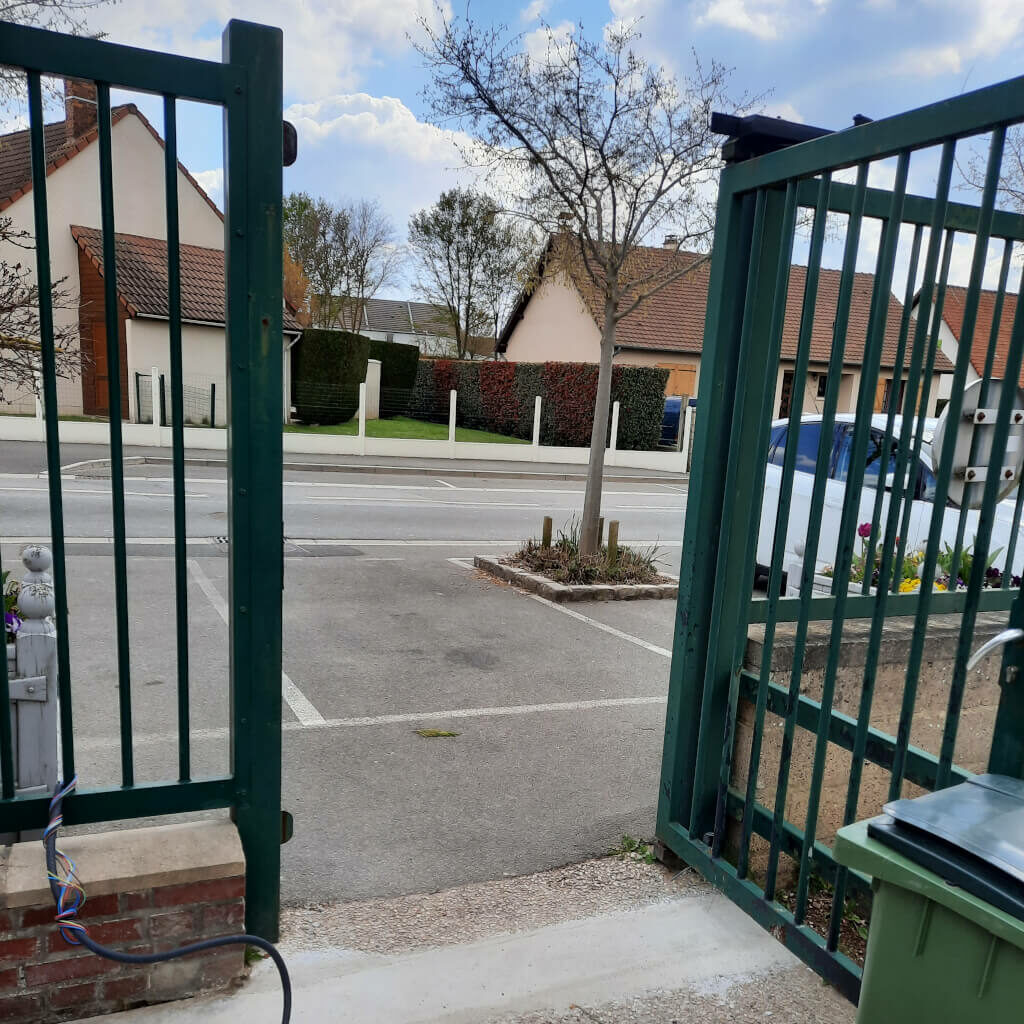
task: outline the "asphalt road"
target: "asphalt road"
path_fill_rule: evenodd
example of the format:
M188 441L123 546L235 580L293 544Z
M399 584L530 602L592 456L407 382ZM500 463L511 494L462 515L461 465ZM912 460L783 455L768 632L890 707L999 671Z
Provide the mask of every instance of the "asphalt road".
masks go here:
M466 558L509 550L507 543L538 532L545 513L567 522L583 503L581 482L445 477L441 467L421 475L291 473L285 484L284 698L284 803L295 816L295 838L283 850L282 896L290 904L392 895L539 870L604 852L624 834L652 834L675 603L574 605L569 612L475 574ZM129 567L133 752L140 782L176 777L174 608L170 484L160 467L139 466L126 483ZM78 769L85 785L118 784L120 760L111 550L109 479L63 479L68 549L71 660ZM193 778L225 771L228 764L227 573L224 481L216 467L197 467L188 475L190 656ZM685 494L677 483L608 483L604 514L621 519L623 538L659 542L670 572L678 558ZM46 480L23 457L0 466L0 530L4 530L3 565L12 567L20 540L48 535ZM457 736L424 739L419 728L443 729Z

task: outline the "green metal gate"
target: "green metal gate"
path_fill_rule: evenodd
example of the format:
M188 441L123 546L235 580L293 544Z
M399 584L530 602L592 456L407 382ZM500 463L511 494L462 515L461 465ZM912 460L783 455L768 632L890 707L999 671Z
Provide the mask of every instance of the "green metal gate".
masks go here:
M96 83L108 368L111 381L120 380L111 141L111 87L157 94L163 98L173 450L177 672L178 779L152 785L135 779L120 388L111 386L109 416L115 578L121 787L90 790L87 782L63 804L66 825L231 807L243 841L247 865L247 930L272 940L277 938L282 824L280 766L281 737L282 423L281 341L282 315L282 36L280 30L233 20L224 31L222 63L192 59L6 24L0 25L0 64L24 71L27 77L51 534L54 563L61 754L65 779L75 774L74 669L70 657L46 183L51 154L45 149L42 75L82 79ZM225 223L228 426L228 492L230 615L231 770L226 777L194 779L191 768L187 588L176 109L180 99L223 107L226 218ZM48 819L48 797L16 798L9 720L0 714L0 831L42 829ZM0 659L0 710L9 707L6 656Z
M837 948L848 894L870 899L864 880L837 865L818 833L823 779L829 759L843 759L846 822L856 819L866 763L887 774L890 800L911 785L939 789L966 777L953 758L967 679L966 665L979 612L998 612L1022 626L1020 523L1024 488L1000 504L1007 460L1019 472L1020 445L1006 444L1021 411L1016 389L993 383L1019 380L1024 342L1024 302L1001 326L1010 274L1024 236L1024 216L997 207L1003 172L1008 165L1007 129L1024 120L1024 78L726 166L721 176L695 440L684 537L657 827L659 838L855 1001L861 969ZM969 284L957 299L961 326L945 423L952 432L985 422L992 452L964 460L949 442L929 466L935 424L914 414L932 407L950 268L959 238L971 243ZM773 424L784 332L796 344L787 361L798 396L808 375L824 253L841 262L823 393L812 418L795 399L787 422ZM930 752L909 744L929 630L938 615L954 616L955 654L938 713L944 723ZM909 625L897 730L891 736L870 723L885 625L896 617ZM1012 684L1003 687L991 741L989 770L1024 776L1024 702ZM874 273L852 417L837 415L858 263ZM864 652L854 718L833 710L844 624L858 620ZM970 150L979 153L982 179L978 206L951 201L955 171ZM806 812L787 819L795 742L808 739ZM815 622L830 640L822 652L820 700L806 693L807 633ZM906 373L905 393L894 383L885 419L874 414L883 349L895 383ZM773 649L781 627L791 632L792 660L783 680L772 679ZM832 892L830 920L815 929L807 919L811 887ZM744 666L750 624L764 624L761 657ZM823 536L826 496L837 494L838 535ZM1014 680L1024 659L1018 646L1007 648L1001 681ZM963 487L981 510L968 513L946 503L949 491ZM991 543L997 506L1011 522L1008 542ZM919 583L903 582L904 561L920 545ZM998 287L982 289L991 250L999 268ZM756 565L768 570L767 594L751 594ZM790 865L795 884L783 897L779 862ZM889 295L897 287L904 314L891 323ZM827 560L833 576L816 596L813 585ZM806 247L803 270L791 271L795 246ZM798 453L801 425L819 440ZM887 189L868 187L872 169L887 176ZM867 565L863 580L851 581L855 556ZM807 520L806 536L790 537L791 522ZM758 782L771 753L773 781ZM969 375L981 377L980 386L964 398ZM836 490L841 445L846 483ZM992 328L977 327L981 300ZM798 596L782 594L784 571ZM765 498L770 451L772 500ZM803 276L803 298L789 294ZM990 545L997 561L985 573ZM777 751L763 742L770 728Z

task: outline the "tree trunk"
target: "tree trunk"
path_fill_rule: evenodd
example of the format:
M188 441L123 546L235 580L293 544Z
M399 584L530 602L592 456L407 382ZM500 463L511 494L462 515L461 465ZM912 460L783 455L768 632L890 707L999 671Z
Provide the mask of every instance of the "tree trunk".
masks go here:
M590 454L581 527L581 555L595 555L598 550L598 535L603 483L603 472L609 420L613 353L615 337L614 303L606 298L604 322L602 330L599 369Z

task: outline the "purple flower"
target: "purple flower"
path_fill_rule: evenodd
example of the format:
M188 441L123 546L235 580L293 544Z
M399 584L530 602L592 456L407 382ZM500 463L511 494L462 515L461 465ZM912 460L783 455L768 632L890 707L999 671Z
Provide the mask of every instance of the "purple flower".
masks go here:
M1011 575L1011 585L1014 587L1021 587L1021 577L1018 575Z
M870 523L861 523L858 528L858 535L862 538L867 538L870 536L872 527Z
M22 621L19 616L12 612L5 612L5 623L6 631L11 634L16 634L21 627Z

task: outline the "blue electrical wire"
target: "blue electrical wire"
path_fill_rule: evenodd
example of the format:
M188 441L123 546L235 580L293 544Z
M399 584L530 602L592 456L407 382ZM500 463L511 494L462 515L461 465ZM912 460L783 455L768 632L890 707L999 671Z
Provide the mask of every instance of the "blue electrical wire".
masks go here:
M171 960L193 953L228 945L241 944L254 946L264 951L274 962L280 975L283 994L282 1024L290 1024L292 996L290 979L284 959L273 944L259 936L244 934L224 936L201 941L166 952L149 954L128 954L106 948L91 938L85 925L74 919L85 903L85 892L77 877L74 862L56 847L57 834L62 821L61 809L63 800L77 786L77 775L66 785L59 781L50 803L50 820L43 834L43 841L49 885L57 908L56 920L62 937L70 944L83 946L104 958L122 963L143 965Z

